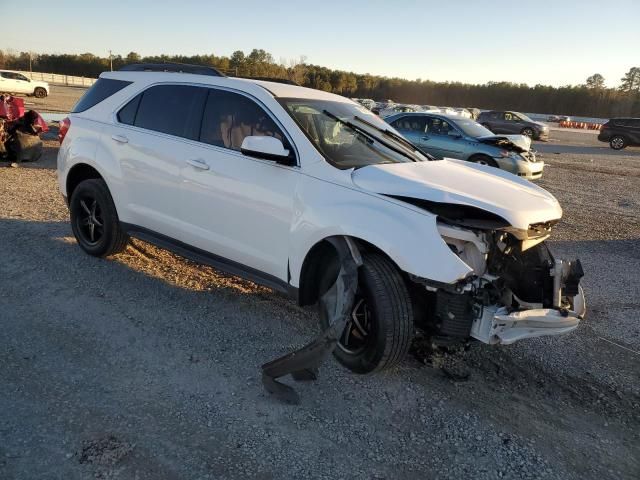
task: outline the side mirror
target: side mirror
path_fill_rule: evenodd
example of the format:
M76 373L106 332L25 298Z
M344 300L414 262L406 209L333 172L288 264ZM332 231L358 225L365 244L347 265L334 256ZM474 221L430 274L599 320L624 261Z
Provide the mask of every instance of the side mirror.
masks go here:
M292 165L294 162L289 150L285 149L282 141L274 137L268 136L246 136L242 142L241 149L242 154L256 158L270 160L280 164L288 165Z

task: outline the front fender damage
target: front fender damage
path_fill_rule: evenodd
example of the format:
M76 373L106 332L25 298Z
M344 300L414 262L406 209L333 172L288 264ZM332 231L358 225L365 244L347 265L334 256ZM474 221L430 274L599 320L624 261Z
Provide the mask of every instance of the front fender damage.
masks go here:
M276 380L290 373L295 381L313 380L317 379L318 370L322 362L333 352L346 325L348 316L352 308L358 284L358 267L362 265L362 259L355 243L348 237L331 237L326 240L332 244L337 253L340 266L340 270L334 283L320 298L320 305L327 313L327 317L330 321L330 326L314 340L300 349L267 363L262 366L262 378L264 387L267 391L286 403L299 404L301 399L293 388Z

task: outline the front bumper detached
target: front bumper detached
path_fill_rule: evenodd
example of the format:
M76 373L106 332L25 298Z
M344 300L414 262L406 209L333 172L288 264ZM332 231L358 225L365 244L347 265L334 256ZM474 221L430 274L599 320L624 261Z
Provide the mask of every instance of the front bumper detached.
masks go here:
M487 344L501 344L506 345L522 339L535 337L566 334L577 328L586 311L586 305L582 288L580 286L578 294L573 298L573 310L541 308L509 312L507 308L498 306L484 307L482 314L475 319L472 325L471 336Z

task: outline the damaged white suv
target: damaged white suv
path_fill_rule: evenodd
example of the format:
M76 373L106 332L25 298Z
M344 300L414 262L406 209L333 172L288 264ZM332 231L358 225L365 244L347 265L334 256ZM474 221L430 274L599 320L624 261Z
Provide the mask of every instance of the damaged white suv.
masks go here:
M422 155L392 128L362 106L340 96L284 83L228 78L208 68L138 65L123 71L104 73L61 124L58 175L61 192L68 200L72 228L79 245L90 255L107 256L125 248L129 234L291 295L302 305L312 305L333 284L340 267L331 239L342 238L362 263L358 270L358 287L348 321L334 355L351 370L363 373L390 366L405 356L417 328L445 341L473 338L489 344L507 344L522 338L566 333L576 328L585 311L580 262L555 261L544 242L563 213L555 197L534 184L494 168L450 159L436 161ZM328 317L321 311L320 319L327 327Z

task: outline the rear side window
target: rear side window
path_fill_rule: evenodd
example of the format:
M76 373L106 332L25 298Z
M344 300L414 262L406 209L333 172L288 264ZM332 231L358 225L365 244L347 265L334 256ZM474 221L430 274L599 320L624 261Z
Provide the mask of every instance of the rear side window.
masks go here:
M177 85L159 85L144 91L138 105L133 124L137 127L173 135L193 140L198 140L201 119L208 89L193 86ZM132 112L122 112L124 117ZM123 109L127 109L128 103Z
M85 111L96 105L132 83L126 81L102 78L99 78L85 93L76 104L70 113L77 113Z
M392 125L395 128L399 130L408 131L421 132L421 133L425 132L426 118L422 117L414 116L405 116L393 122Z

